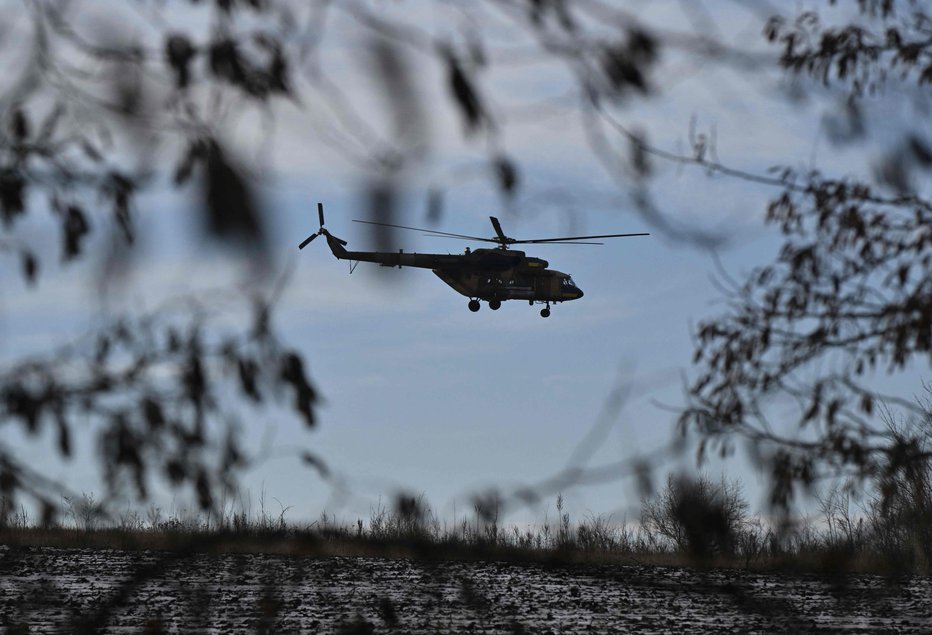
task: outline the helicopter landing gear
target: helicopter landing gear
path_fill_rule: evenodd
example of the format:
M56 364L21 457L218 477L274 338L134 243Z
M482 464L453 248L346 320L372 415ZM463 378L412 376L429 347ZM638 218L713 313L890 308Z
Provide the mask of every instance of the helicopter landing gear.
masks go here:
M480 304L478 300L473 299L468 303L468 307L470 311L475 312L479 311L481 305Z
M545 318L549 317L551 312L550 311L549 304L544 308L540 311L540 313L541 317Z
M494 299L489 301L489 308L494 311L499 309L501 306L501 302L498 300L494 300Z

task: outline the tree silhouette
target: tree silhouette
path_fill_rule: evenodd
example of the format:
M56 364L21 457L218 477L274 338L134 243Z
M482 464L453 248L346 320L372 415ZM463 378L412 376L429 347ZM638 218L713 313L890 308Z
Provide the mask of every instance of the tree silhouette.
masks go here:
M781 170L781 192L768 203L766 221L780 231L782 246L772 263L755 268L741 282L722 274L729 309L724 315L698 324L695 357L700 372L689 389L690 403L679 418L683 429L697 431L703 439L700 452L712 445L727 451L737 436L750 439L771 476L771 503L786 511L799 484L805 489L824 476L843 476L874 489L885 499L896 494L893 483L913 482L919 488L928 479L927 408L908 395L885 394L876 385L883 374L918 375L928 371L932 351L932 212L925 185L930 164L928 142L920 127L906 126L875 162L873 182L850 177L829 177L817 171ZM868 125L862 114L867 98L910 94L909 84L918 85L917 108L929 102L925 91L932 55L928 15L914 2L861 2L858 20L825 26L816 12L806 12L792 22L776 17L767 24L766 37L784 47L779 63L796 79L807 76L824 85L843 88L849 93L837 144L863 140Z
M154 311L109 316L97 331L55 351L10 362L0 372L0 423L37 434L50 425L56 432L58 454L71 457L74 436L97 429L100 463L108 495L146 500L155 481L190 490L203 509L213 508L220 496L235 491L236 475L254 458L240 445L241 406L290 401L296 417L313 427L317 397L300 354L285 346L274 332L272 315L281 284L273 280L266 236L269 219L241 162L231 150L217 111L263 109L274 95L290 95L288 65L277 36L263 37L259 24L238 32L238 15L260 21L273 12L272 4L219 2L212 8L217 25L198 42L171 28L155 8L139 2L119 8L134 12L151 34L136 41L124 36L99 8L83 3L39 2L9 14L17 30L6 38L4 56L15 58L17 49L29 51L14 80L4 87L0 107L0 211L4 231L0 249L19 258L21 275L32 285L39 284L50 255L16 231L26 215L52 211L61 235L60 259L65 265L87 255L90 243L99 249L101 234L112 234L101 281L132 262L124 256L137 244L137 194L160 186L167 174L177 188L191 188L208 239L248 255L272 291L248 293L238 301L253 304L253 323L239 332L215 325L217 309L230 298L205 296L172 302ZM19 496L34 499L46 524L56 520L55 499L65 484L51 482L41 470L22 463L14 446L0 445L1 521L16 509Z

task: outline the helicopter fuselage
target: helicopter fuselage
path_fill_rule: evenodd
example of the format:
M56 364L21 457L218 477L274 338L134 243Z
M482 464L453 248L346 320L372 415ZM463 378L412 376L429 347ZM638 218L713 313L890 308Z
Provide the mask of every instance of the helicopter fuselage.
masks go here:
M334 255L340 259L362 262L371 262L387 267L412 267L429 269L444 282L463 296L490 302L512 300L524 300L529 302L556 303L582 298L583 293L575 284L569 274L547 268L548 262L542 259L528 256L522 251L501 248L468 250L461 254L431 254L396 252L366 252L346 250L338 240L328 236L328 243Z

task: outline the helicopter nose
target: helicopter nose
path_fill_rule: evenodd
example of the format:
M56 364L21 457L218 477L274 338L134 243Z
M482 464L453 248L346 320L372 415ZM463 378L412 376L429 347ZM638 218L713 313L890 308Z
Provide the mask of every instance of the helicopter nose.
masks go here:
M576 299L582 298L584 295L584 293L580 288L576 287L576 292L577 294Z

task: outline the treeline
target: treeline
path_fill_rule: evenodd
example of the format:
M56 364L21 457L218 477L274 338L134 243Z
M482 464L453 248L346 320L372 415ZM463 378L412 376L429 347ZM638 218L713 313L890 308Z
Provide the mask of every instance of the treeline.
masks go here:
M928 470L907 482L892 484L893 490L857 500L841 486L818 498L819 512L791 521L772 522L751 512L740 483L701 475L697 478L670 476L662 490L642 500L640 522L592 514L576 520L565 510L563 495L557 497L555 517L524 526L502 523L497 515L479 509L452 522L441 519L422 497L399 497L390 505L379 503L370 510L369 518L349 523L324 513L316 521L296 524L285 519L289 508L269 511L261 498L259 509L208 514L183 510L163 516L161 509L152 505L145 513L133 510L109 515L91 494L63 501L66 507L61 525L39 527L23 508L0 533L4 544L172 549L187 548L254 551L279 551L316 554L391 554L446 557L488 557L651 562L656 564L817 569L831 572L862 571L929 573L932 550L932 479Z

